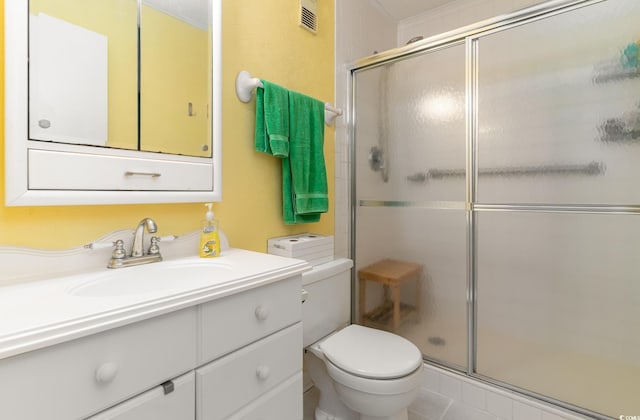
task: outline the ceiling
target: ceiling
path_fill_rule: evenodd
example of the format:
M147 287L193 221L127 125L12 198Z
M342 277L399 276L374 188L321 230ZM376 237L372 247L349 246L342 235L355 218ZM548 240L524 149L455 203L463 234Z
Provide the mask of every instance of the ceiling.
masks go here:
M443 5L447 3L450 3L457 0L371 0L376 3L390 16L397 21L420 14L426 11Z
M205 30L208 28L209 20L208 18L209 14L209 0L204 0L143 0L143 3L153 8L199 28Z

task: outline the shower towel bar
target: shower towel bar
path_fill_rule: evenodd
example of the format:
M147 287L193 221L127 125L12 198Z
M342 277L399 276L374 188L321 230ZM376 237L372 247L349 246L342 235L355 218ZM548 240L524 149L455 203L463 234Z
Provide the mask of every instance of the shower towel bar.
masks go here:
M593 161L583 165L549 165L514 167L494 168L486 168L477 170L479 175L488 176L519 176L542 175L602 175L605 171L607 166L602 162ZM441 179L451 177L464 177L467 172L463 169L431 169L424 172L420 172L407 176L407 180L414 182L423 182L429 179Z
M257 78L253 77L246 71L240 71L237 76L236 81L236 93L240 101L245 103L250 101L253 95L253 91L258 87L263 87L262 82ZM331 125L335 119L343 113L342 109L333 107L330 103L325 103L325 125Z

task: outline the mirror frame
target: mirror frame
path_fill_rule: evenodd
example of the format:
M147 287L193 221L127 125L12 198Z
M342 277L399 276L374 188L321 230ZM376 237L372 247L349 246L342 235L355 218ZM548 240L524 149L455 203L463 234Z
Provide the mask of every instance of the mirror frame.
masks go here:
M6 0L4 6L5 47L5 205L11 206L80 205L204 202L221 201L221 171L222 133L221 124L222 86L221 39L222 33L221 0L211 0L212 10L212 88L211 105L212 141L212 158L194 157L137 151L55 143L28 139L28 38L29 0ZM29 184L29 172L38 163L29 162L29 152L56 152L75 157L68 164L72 165L86 153L99 158L107 157L112 167L124 167L127 162L159 162L175 174L180 174L181 167L192 164L201 168L199 174L205 173L212 178L211 186L204 189L194 190L188 179L174 183L165 190L146 190L135 185L131 188L119 189L104 187L77 189L32 189ZM97 179L111 174L91 173Z

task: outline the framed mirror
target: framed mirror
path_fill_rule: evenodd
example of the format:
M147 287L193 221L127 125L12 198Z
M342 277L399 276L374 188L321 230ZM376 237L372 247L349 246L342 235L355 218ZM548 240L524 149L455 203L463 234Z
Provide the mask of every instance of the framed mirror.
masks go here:
M220 111L221 49L220 0L22 0L5 3L6 107L6 205L106 204L129 203L218 201L221 197L221 120Z

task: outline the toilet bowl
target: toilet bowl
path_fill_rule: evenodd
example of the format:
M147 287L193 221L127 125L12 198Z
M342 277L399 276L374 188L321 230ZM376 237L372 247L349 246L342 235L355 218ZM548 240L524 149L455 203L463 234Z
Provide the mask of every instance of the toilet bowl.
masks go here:
M352 261L343 259L318 266L303 276L303 286L308 295L303 307L303 329L305 352L305 367L320 395L315 414L316 420L407 420L407 408L416 397L421 384L423 363L420 351L409 341L395 334L357 325L344 326L349 320L350 270Z

